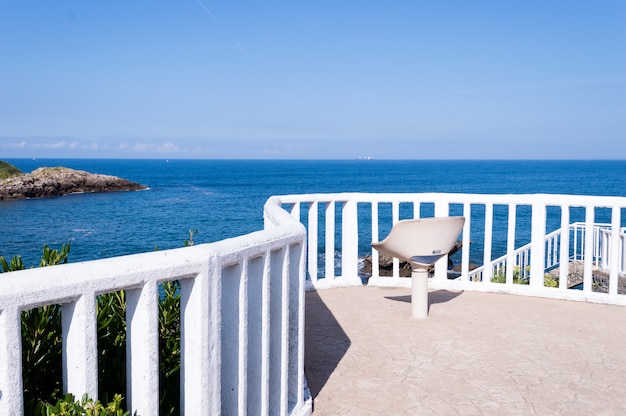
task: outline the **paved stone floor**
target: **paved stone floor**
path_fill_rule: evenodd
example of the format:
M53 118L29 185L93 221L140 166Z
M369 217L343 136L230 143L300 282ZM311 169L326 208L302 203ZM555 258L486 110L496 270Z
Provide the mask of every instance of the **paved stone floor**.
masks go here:
M626 415L626 307L621 307L487 293L435 291L430 293L430 311L428 320L410 319L410 289L356 287L307 292L305 372L314 401L314 415Z

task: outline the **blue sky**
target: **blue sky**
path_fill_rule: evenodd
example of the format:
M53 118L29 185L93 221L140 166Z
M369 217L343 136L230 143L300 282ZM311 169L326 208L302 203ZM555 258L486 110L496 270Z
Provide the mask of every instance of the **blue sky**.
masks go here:
M54 1L0 0L0 159L13 157L349 159L365 155L385 159L626 159L626 0L582 1L309 1L305 2L176 0L126 1Z

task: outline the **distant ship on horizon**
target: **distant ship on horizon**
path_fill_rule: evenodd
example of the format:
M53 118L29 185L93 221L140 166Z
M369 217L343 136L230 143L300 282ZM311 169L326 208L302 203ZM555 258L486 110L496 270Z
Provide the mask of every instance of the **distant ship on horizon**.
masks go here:
M357 160L371 160L375 159L371 156L360 156L355 159Z

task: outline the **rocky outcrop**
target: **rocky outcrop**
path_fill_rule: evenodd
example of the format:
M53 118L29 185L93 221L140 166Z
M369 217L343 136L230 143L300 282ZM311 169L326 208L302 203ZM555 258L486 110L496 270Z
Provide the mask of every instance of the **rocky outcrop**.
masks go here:
M393 276L393 257L388 256L383 254L379 254L379 276ZM372 257L370 254L366 254L363 260L363 266L360 271L361 273L369 276L372 275ZM399 277L410 277L412 272L412 268L410 264L404 261L400 261L399 268Z
M568 277L567 287L571 288L584 285L584 262L580 260L576 260L568 262L568 270L567 279ZM609 292L609 286L610 274L597 268L595 265L592 265L592 292L607 293ZM618 294L626 294L626 278L618 276ZM548 273L558 282L560 275L560 268L555 268Z
M0 180L0 200L10 200L52 197L75 193L109 192L120 191L130 191L146 189L143 185L110 175L94 174L83 171L60 167L43 167L35 170L29 174L24 174Z

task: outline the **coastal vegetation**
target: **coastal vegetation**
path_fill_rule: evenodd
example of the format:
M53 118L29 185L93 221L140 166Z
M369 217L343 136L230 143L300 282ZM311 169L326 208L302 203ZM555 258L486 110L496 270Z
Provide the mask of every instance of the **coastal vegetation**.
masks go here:
M75 401L74 395L68 394L58 400L55 405L45 402L41 402L39 406L39 410L35 413L44 416L129 416L130 412L124 410L121 404L123 399L119 394L115 395L112 401L105 405L98 400L94 402L86 393L80 401Z
M524 273L521 273L520 266L515 266L513 270L513 283L516 284L529 285L529 280L527 276L530 268L527 266ZM491 280L494 283L506 283L506 267L500 267L492 277ZM548 273L544 273L544 287L558 287L559 283L558 277L556 277Z
M22 171L13 165L3 161L0 161L0 180L13 177L18 176L23 174Z
M119 392L126 392L126 292L122 290L97 296L98 378L98 395L106 405L84 396L81 401L74 401L74 395L62 396L62 330L61 321L62 305L54 304L23 311L21 316L23 385L25 414L58 415L89 414L125 416L129 413L123 411L123 399ZM162 284L159 291L159 327L160 415L175 415L180 413L180 281L169 281ZM66 243L58 250L44 246L39 266L44 267L67 263L70 250L70 243ZM26 269L20 255L15 255L8 261L0 255L0 273ZM194 245L193 237L197 230L189 230L189 240L184 240L184 246Z

